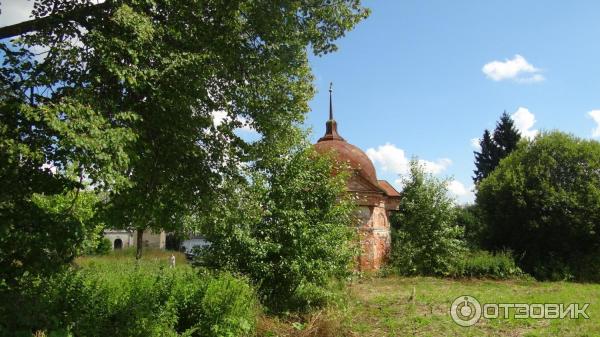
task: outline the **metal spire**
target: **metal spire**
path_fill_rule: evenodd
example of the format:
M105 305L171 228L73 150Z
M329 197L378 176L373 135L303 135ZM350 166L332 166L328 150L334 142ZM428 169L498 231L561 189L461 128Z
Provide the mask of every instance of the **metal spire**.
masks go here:
M332 93L333 91L332 86L334 85L330 81L329 94L329 120L326 121L326 130L325 135L318 140L318 142L331 140L335 140L346 141L337 133L337 124L333 117Z
M329 91L329 120L333 120L333 116L332 99L332 82L330 82Z

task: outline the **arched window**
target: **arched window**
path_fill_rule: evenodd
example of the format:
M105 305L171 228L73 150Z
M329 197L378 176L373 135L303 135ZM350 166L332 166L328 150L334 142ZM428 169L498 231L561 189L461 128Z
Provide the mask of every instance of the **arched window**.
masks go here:
M122 249L123 245L122 239L118 238L114 241L114 248L115 250L119 250Z

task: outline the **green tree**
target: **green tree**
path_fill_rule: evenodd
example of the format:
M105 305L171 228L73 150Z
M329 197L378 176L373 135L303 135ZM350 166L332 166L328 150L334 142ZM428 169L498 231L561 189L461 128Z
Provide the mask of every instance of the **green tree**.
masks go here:
M0 104L0 283L14 284L25 273L44 273L56 271L80 253L85 240L97 232L97 223L92 220L99 200L98 194L102 189L112 188L116 189L123 185L125 179L120 172L127 166L127 159L124 147L133 137L128 128L112 125L110 120L101 116L79 103L66 99L60 103L35 106L28 105L17 95L9 95ZM113 122L123 118L123 114L115 117ZM97 188L93 192L90 187Z
M331 158L319 156L307 144L300 146L296 145L281 152L281 156L260 163L248 170L248 180L229 180L226 188L233 190L229 197L219 200L213 219L203 225L206 237L212 244L200 252L196 265L238 272L250 277L257 286L265 304L273 311L292 309L305 309L309 306L320 305L326 293L325 287L332 278L346 276L351 270L352 257L356 254L353 209L353 205L345 191L347 174L341 173L331 177L334 167Z
M475 175L473 178L474 182L477 183L484 179L493 170L494 166L494 161L495 145L493 141L489 131L486 129L479 143L480 145L480 152L474 151L475 158L475 162L476 170L474 171Z
M465 250L465 246L462 240L463 228L456 225L456 212L453 199L448 196L447 181L440 180L425 172L423 166L414 158L410 163L410 171L408 176L403 178L402 200L398 211L392 217L393 236L391 262L393 268L402 274L411 275L447 275Z
M531 142L525 143L503 160L495 171L487 178L481 182L478 188L477 201L489 230L490 248L499 250L507 248L515 252L523 269L537 277L545 279L558 279L572 277L583 279L600 280L600 262L598 258L600 251L600 155L600 143L590 140L584 140L559 132L544 133Z
M514 124L514 122L508 114L504 112L497 123L493 135L486 129L480 141L481 152L474 151L476 171L474 171L475 175L473 179L476 184L488 176L498 165L502 159L516 149L521 136Z
M106 1L96 6L92 0L79 1L37 0L34 4L34 20L0 29L3 38L25 33L10 44L2 43L2 49L7 65L2 68L2 83L9 83L12 102L2 95L1 108L6 117L21 121L17 116L27 107L36 114L53 107L58 116L58 128L62 117L81 114L106 127L103 133L90 133L65 124L65 133L77 131L75 145L84 140L95 144L83 154L99 153L110 134L122 129L131 130L132 138L115 140L114 145L126 153L105 151L90 160L90 165L81 171L87 176L95 170L104 175L95 182L111 193L101 212L109 226L133 228L138 231L138 259L141 255L143 231L148 230L174 229L189 212L209 212L223 176L235 173L241 162L255 161L269 154L269 145L303 120L314 90L308 60L308 51L321 55L337 50L334 42L369 14L359 0L304 2L181 0L177 1L155 0ZM246 142L239 134L240 127L250 127L260 135L258 142ZM69 152L56 164L76 163ZM216 111L226 116L220 123L213 122ZM63 139L41 134L41 141ZM43 51L41 55L33 55L32 48ZM6 155L16 161L17 152ZM124 176L126 184L115 185Z
M493 135L493 139L497 153L495 155L494 168L498 165L501 159L505 157L517 148L518 143L521 138L519 131L517 130L511 117L505 112L504 112L497 123Z
M470 249L478 249L482 247L485 240L486 228L483 222L482 223L480 212L477 205L473 204L469 205L462 205L456 206L456 224L464 229L464 238Z

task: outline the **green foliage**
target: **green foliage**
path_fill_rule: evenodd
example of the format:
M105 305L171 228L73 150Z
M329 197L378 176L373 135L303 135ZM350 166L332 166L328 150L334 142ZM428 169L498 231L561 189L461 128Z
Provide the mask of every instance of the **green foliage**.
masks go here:
M455 208L456 214L456 219L455 224L464 229L464 238L468 246L472 249L477 249L482 247L485 240L486 231L486 227L481 218L480 212L477 205L460 205Z
M353 205L344 192L346 175L341 173L332 177L334 165L330 158L317 155L313 150L297 146L289 150L284 149L280 157L274 157L269 161L263 161L248 171L250 179L246 181L230 181L227 187L230 191L228 198L221 200L211 222L205 224L203 233L213 245L201 251L196 265L238 272L248 276L257 286L264 302L271 310L304 309L321 304L326 293L318 288L325 286L332 277L341 277L348 274L355 251L352 241L354 237L353 222Z
M97 227L92 219L97 199L95 194L82 191L70 191L62 193L52 194L34 193L25 199L0 202L0 232L0 280L14 285L22 275L32 273L47 274L58 270L82 252L86 241L94 240L97 233Z
M112 251L112 245L111 241L107 238L101 238L96 248L93 253L96 255L106 255Z
M39 330L46 331L49 335L67 332L76 336L250 336L255 326L258 310L256 296L253 290L245 280L227 274L203 275L196 273L188 267L171 269L156 264L141 261L137 263L98 260L90 263L82 270L70 270L45 279L35 278L23 279L24 285L20 293L12 292L1 292L3 304L0 308L0 331L4 335L17 335L19 331L29 332Z
M89 238L84 241L80 256L87 256L106 255L112 251L112 242L108 239L103 237L103 226L98 226L96 232L92 234Z
M494 163L496 167L499 164L500 160L508 155L517 148L518 143L521 138L521 136L512 119L506 112L504 112L497 123L494 131L493 138L494 143L496 146L495 162Z
M509 279L524 276L523 272L516 264L510 252L503 252L491 253L487 251L477 250L464 255L461 259L457 260L450 273L451 277L480 277L498 279Z
M519 259L519 265L527 272L541 279L567 279L573 277L579 280L600 280L600 274L595 267L599 265L600 221L600 143L590 140L584 140L558 131L540 135L532 142L522 143L521 147L503 160L495 171L478 186L477 201L488 229L489 247L496 250L511 249Z
M391 263L394 270L403 275L447 275L457 260L461 257L465 250L465 245L462 240L463 228L456 225L456 214L453 200L448 196L447 183L427 174L417 160L413 159L410 164L410 175L403 179L402 201L400 204L399 211L392 216L392 244Z
M72 97L59 96L54 102L37 92L37 82L32 77L32 54L26 51L14 52L2 45L2 50L5 54L5 63L0 74L3 83L11 83L11 90L0 95L0 280L14 284L19 277L27 273L45 273L55 271L69 262L80 252L89 233L95 230L93 219L101 191L117 190L126 184L125 170L129 162L125 148L135 138L130 128L122 125L134 117L126 112L116 112L109 116L102 115L90 107L78 90L72 90Z
M495 167L496 160L494 159L495 147L490 131L486 129L482 137L479 142L480 148L480 152L474 151L475 158L475 162L476 170L474 171L475 175L473 178L474 182L477 183L489 175L490 171L491 173Z
M481 152L474 152L475 156L475 162L476 170L474 171L475 175L473 178L474 182L478 183L489 175L498 165L500 161L516 149L521 136L514 124L515 123L505 111L496 125L493 135L486 129L480 142Z
M369 14L358 0L328 2L320 4L292 1L275 2L198 0L152 1L141 0L107 1L100 5L90 0L34 0L34 18L52 16L56 19L23 36L1 42L0 101L0 231L2 243L2 273L18 275L37 258L26 249L22 254L16 249L35 243L39 252L47 250L61 259L43 260L30 272L67 263L83 241L81 223L69 215L46 212L31 200L35 193L49 197L62 196L82 188L82 182L88 182L98 190L110 191L110 197L103 199L101 215L110 226L143 230L177 229L183 216L193 210L199 212L210 210L222 176L236 171L240 162L257 160L268 155L269 143L303 120L314 91L308 60L308 49L318 56L336 50L334 42ZM256 142L247 142L238 134L243 126L252 127L260 136ZM216 111L227 115L222 121L215 122ZM43 165L54 165L58 173L53 173ZM83 15L69 16L75 10L82 10ZM44 51L34 56L33 49Z

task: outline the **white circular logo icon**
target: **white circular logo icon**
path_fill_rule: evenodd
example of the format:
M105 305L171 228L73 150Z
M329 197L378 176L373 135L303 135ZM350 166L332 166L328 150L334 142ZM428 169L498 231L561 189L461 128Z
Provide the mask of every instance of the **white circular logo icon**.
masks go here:
M478 322L481 317L482 313L482 309L480 304L473 296L464 295L456 298L453 302L451 306L450 313L452 318L458 325L466 327L471 326Z

